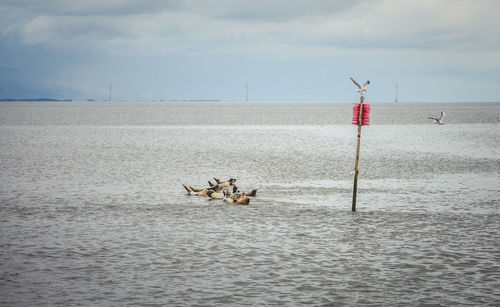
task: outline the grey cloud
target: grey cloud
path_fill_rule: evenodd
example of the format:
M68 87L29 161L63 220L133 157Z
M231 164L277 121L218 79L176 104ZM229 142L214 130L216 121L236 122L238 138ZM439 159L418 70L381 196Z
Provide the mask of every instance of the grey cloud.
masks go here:
M55 0L46 0L42 1L36 0L3 0L0 6L12 10L21 10L32 15L56 15L77 16L100 15L109 15L107 16L122 15L147 14L167 10L177 10L183 7L185 1L179 0L150 0L146 1L136 0L93 0L77 1Z
M195 1L190 3L189 9L198 12L209 15L214 18L218 18L248 22L278 22L289 21L306 16L320 16L348 9L356 5L361 0L341 0L337 1L323 0L310 1L304 0L278 0L270 1L260 0L254 1L250 0L238 1L236 6L234 0L215 0L213 1Z
M133 48L145 42L157 43L159 49L165 51L171 50L203 48L213 46L213 51L224 45L230 50L245 44L262 47L272 45L274 50L281 45L288 47L308 45L312 47L332 46L346 48L379 48L392 49L405 48L434 49L449 48L467 49L500 47L500 40L496 34L500 24L494 16L493 6L500 6L495 2L483 1L492 7L475 5L465 1L359 1L355 2L322 0L310 2L277 0L273 1L235 1L224 0L202 1L149 1L144 3L137 1L109 1L99 2L92 0L79 5L65 8L62 4L59 12L68 10L82 15L46 14L35 16L23 25L22 33L26 43L65 44L69 42L98 45L104 47L118 43L127 48ZM58 0L47 1L45 9L61 4ZM24 0L19 3L35 3ZM127 11L130 15L121 15Z

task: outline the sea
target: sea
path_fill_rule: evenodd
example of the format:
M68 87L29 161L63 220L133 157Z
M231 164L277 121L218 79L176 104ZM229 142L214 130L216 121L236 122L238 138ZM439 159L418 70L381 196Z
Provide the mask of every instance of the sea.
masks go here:
M283 102L66 102L0 102L0 306L269 306L411 306L432 305L455 306L500 306L500 103L371 103L370 125L361 127L356 212L351 211L358 127L352 124L353 103ZM222 201L188 195L182 184L203 188L215 179L235 178L240 191L259 190L248 206L229 205ZM436 125L428 117L437 116L445 111L444 125Z

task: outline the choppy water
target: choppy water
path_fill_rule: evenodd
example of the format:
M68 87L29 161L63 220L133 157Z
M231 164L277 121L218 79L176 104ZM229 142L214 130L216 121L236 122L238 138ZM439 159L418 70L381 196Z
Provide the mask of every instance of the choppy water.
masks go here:
M0 305L59 305L285 305L311 304L316 305L500 305L500 210L500 104L372 104L372 125L363 128L357 213L350 213L356 136L356 127L350 125L351 104L289 103L0 103ZM236 178L242 190L259 189L260 195L247 206L229 206L222 202L187 196L180 183L204 187L212 177ZM427 117L445 110L447 126L433 125Z

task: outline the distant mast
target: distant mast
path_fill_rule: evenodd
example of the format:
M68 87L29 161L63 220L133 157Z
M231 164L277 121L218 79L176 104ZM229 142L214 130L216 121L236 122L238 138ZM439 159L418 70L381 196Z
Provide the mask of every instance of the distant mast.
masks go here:
M246 102L248 102L248 83L246 83Z
M398 102L398 85L396 81L395 88L395 102Z
M109 97L108 101L111 102L112 100L112 87L110 83L109 88Z

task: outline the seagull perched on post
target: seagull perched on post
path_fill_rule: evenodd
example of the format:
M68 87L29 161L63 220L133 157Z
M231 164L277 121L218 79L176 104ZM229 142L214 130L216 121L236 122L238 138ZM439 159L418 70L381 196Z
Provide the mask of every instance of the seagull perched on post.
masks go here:
M433 117L429 117L429 119L433 119L434 120L436 124L442 125L446 124L441 120L443 120L445 116L445 112L441 112L440 117L438 118Z
M360 93L362 96L363 94L363 93L367 91L367 88L366 88L370 83L370 81L369 80L365 82L366 83L362 86L359 84L351 77L350 79L351 79L354 84L355 84L358 89L356 91Z

